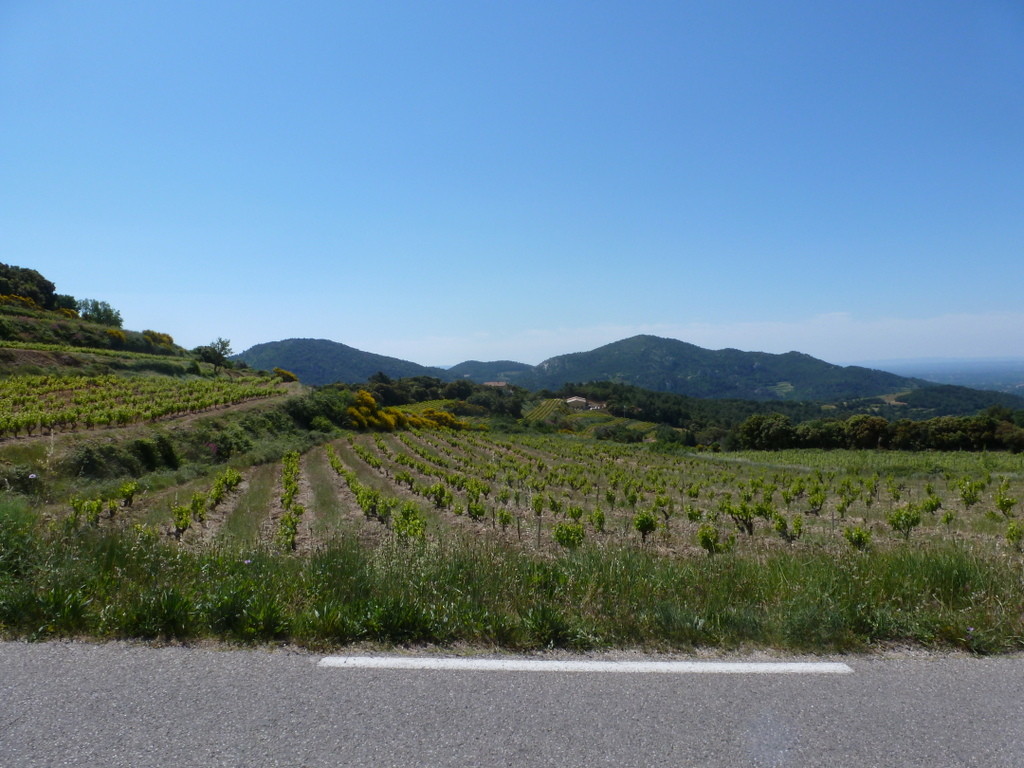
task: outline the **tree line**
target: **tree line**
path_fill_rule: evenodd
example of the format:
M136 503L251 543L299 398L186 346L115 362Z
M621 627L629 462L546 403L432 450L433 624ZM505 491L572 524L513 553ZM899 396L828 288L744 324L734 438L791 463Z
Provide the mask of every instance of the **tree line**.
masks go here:
M727 449L838 448L885 448L897 450L1024 450L1024 409L1015 409L999 403L1020 401L1012 396L951 387L923 388L900 397L910 403L910 412L919 418L900 417L899 406L880 407L876 399L826 404L811 402L773 402L703 399L646 390L634 386L612 382L597 382L582 384L568 384L559 391L539 393L548 397L584 396L589 400L605 403L608 413L659 424L658 439L692 445L716 445ZM942 411L959 413L973 405L970 414L950 415ZM937 411L942 414L927 419L919 415ZM984 408L982 403L998 403Z
M736 428L734 438L737 447L760 450L775 450L788 448L925 450L966 451L1008 450L1016 453L1024 450L1024 410L1014 411L996 406L976 415L967 417L947 416L918 421L907 419L890 421L878 416L859 414L844 420L818 419L794 425L786 415L776 413L752 415Z

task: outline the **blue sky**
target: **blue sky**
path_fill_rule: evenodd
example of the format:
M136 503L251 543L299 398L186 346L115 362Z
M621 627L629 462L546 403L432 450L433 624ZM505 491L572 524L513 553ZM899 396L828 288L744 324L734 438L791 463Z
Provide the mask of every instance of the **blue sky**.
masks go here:
M467 359L512 359L530 363L646 332L713 348L805 352L836 363L893 358L1024 356L1024 11L1019 0L614 2L148 2L4 0L0 13L0 261L39 269L65 293L108 301L122 312L127 328L166 331L189 348L225 336L236 349L288 337L325 338L426 364L452 364Z

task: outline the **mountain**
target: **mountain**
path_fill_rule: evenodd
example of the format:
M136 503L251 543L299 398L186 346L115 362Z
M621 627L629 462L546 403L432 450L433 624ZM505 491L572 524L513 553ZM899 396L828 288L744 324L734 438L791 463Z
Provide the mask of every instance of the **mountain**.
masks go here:
M555 388L566 382L617 381L656 391L664 391L696 397L731 398L757 400L803 400L824 401L880 395L917 388L926 382L872 369L834 365L798 352L775 354L728 349L712 351L681 341L648 335L639 335L588 351L554 357L539 364L535 374L537 386Z
M361 383L380 371L393 378L420 376L447 378L443 369L424 366L400 359L362 351L337 342L321 339L288 339L280 341L258 344L230 359L243 361L252 368L270 370L276 367L295 373L303 383L311 385L322 385L336 382Z
M265 369L279 367L296 373L304 383L316 385L337 381L360 383L379 371L393 378L426 375L446 380L505 381L531 389L559 389L569 382L614 381L653 390L706 398L730 398L754 400L802 400L825 401L878 396L915 389L926 382L871 369L833 365L801 353L772 354L731 349L712 351L679 340L640 335L591 350L553 357L536 366L510 361L466 361L446 370L365 352L329 340L293 339L257 345L235 357L253 367Z

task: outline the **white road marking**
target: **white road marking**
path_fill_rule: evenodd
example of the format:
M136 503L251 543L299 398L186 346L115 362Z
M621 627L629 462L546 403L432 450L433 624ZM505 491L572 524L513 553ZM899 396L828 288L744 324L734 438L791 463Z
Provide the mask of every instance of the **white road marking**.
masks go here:
M616 673L705 674L848 674L854 670L844 663L826 662L736 662L670 661L631 662L601 661L569 661L522 659L495 659L370 656L327 656L318 663L318 667L423 670L483 671L609 672Z

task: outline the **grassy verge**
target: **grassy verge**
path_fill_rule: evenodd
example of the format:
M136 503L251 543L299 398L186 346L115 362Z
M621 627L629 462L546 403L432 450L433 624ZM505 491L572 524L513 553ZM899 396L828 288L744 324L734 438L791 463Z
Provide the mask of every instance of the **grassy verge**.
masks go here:
M821 550L750 556L726 555L668 559L632 546L582 549L549 559L494 543L456 539L366 547L352 541L331 542L303 557L229 545L193 550L177 547L143 528L109 532L62 523L43 526L26 504L0 501L0 634L10 637L84 636L106 638L218 639L238 643L288 641L314 648L334 647L357 641L388 643L467 643L511 649L641 647L656 650L756 646L795 650L854 651L894 642L986 653L1024 649L1024 569L1019 561L952 543L865 553Z

